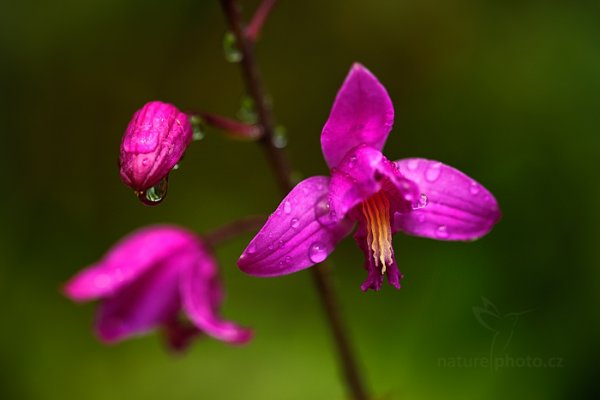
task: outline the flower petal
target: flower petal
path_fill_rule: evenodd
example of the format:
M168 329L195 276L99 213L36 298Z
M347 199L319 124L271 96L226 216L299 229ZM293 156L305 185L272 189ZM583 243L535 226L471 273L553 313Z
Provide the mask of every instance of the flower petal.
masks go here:
M112 248L100 262L89 267L78 274L67 283L64 289L66 295L74 301L84 301L113 294L125 285L136 279L154 265L161 262L167 257L187 247L195 245L197 238L188 231L172 226L154 226L139 230L124 238Z
M328 199L328 191L329 177L315 176L301 182L293 189L269 218L261 230L249 244L238 261L238 266L246 273L257 276L276 276L292 273L306 268L325 260L340 240L350 232L352 226L350 222L346 220L337 221L330 218L330 213Z
M356 63L352 67L337 95L330 114L321 134L321 143L324 156L330 168L335 167L353 147L362 144L368 145L376 149L381 150L393 125L394 115L393 105L385 88L370 71L360 64Z
M189 259L187 253L174 258L170 258L161 264L156 264L133 282L123 288L117 293L103 300L100 305L96 325L96 332L100 339L106 342L115 342L136 334L144 333L163 323L175 317L180 307L179 288L179 283L181 268Z
M340 219L345 217L353 208L381 190L385 190L391 204L392 215L396 212L405 212L411 210L413 202L417 199L418 192L416 186L402 175L393 162L389 161L379 150L366 146L360 146L352 150L339 165L331 171L332 176L329 187L329 196L331 212L334 218Z
M183 307L190 320L201 330L207 334L223 341L236 344L247 343L252 337L252 331L241 327L232 322L223 320L219 317L218 312L223 296L222 288L219 281L216 262L210 253L206 252L183 271L180 285Z
M394 229L413 235L443 240L474 240L488 233L501 216L497 201L491 193L480 184L461 172L440 162L417 158L399 160L396 163L402 174L416 183L423 196L422 208L403 214L396 214Z

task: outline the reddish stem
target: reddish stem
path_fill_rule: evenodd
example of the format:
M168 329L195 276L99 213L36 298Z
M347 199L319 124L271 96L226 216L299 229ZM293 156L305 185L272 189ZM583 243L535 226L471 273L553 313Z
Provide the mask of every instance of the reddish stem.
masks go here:
M204 240L212 247L234 238L243 233L255 231L259 230L263 226L266 221L266 217L262 216L249 216L247 217L233 221L227 224L213 230L203 235Z
M249 42L255 43L258 39L265 23L277 0L263 0L257 9L251 21L248 25L246 29L246 36Z
M260 126L253 124L249 124L230 118L214 114L203 112L188 112L189 116L199 116L205 124L209 125L222 130L239 139L252 140L258 140L262 135L262 131Z

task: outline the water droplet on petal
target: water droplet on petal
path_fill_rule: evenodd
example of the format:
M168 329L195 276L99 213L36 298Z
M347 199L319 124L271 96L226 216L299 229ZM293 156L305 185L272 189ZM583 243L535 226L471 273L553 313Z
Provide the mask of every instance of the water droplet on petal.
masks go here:
M439 177L441 172L441 163L437 162L438 163L434 163L429 166L425 173L425 177L428 181L432 182L436 181Z
M299 219L297 218L293 218L290 222L290 226L294 229L298 228L299 224Z
M414 170L418 168L419 163L418 159L410 159L407 164L408 169L410 170Z
M443 238L441 239L448 238L449 234L447 226L443 225L440 225L436 230L436 232L435 233L438 238Z
M147 157L146 157L142 159L142 166L148 166L149 162L149 158Z
M291 256L286 256L284 260L285 263L288 264L290 263L292 259Z
M480 189L480 187L478 183L474 181L471 181L469 190L472 195L475 195L479 193Z
M317 220L321 225L326 226L330 226L336 223L336 215L335 211L331 210L329 200L327 195L323 195L315 205L315 216Z
M167 193L168 185L168 176L160 181L155 185L146 190L137 193L139 199L143 204L152 206L160 204L164 199Z
M323 244L319 242L315 242L310 246L309 253L309 260L315 263L319 263L323 261L327 258L327 253Z
M287 200L284 202L283 209L286 214L290 214L292 210L292 206L290 202Z
M256 251L256 246L253 244L249 246L246 251L249 254L254 254Z
M349 159L348 163L347 164L348 169L351 169L355 167L357 160L357 159L356 155L352 155Z
M421 193L418 200L416 205L413 206L413 209L416 210L421 209L427 206L429 201L427 196L425 193Z
M237 47L235 35L231 32L227 32L224 36L223 41L223 48L225 59L229 62L233 63L237 63L241 61L243 57L242 53Z
M413 171L419 167L419 160L418 160L415 158L411 158L406 165L411 171Z

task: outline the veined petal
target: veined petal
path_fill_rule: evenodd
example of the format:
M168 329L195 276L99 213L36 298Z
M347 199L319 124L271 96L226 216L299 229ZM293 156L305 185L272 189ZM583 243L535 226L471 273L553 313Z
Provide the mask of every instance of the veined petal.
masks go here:
M350 222L344 219L337 220L331 219L328 198L328 191L329 177L315 176L301 182L293 189L269 218L261 230L249 244L242 254L238 262L240 269L249 274L257 276L276 276L292 273L323 261L333 250L336 244L350 232L352 226Z
M203 332L222 341L237 344L245 343L252 338L252 331L229 321L222 320L218 314L223 295L223 291L219 281L216 260L207 252L183 270L180 286L183 308L191 321Z
M394 111L392 103L385 88L370 71L360 64L356 63L352 67L337 95L330 114L321 134L321 143L324 156L330 168L336 167L339 163L350 150L360 144L365 144L378 150L383 148L394 121Z
M363 202L379 191L384 190L391 204L392 215L397 212L408 212L417 198L418 192L416 186L402 175L394 163L388 160L379 150L363 145L353 149L336 168L332 169L331 173L332 177L329 186L329 195L331 211L334 216L339 219L344 218L354 207Z
M423 196L423 203L421 207L409 213L395 215L395 229L409 234L441 240L474 240L488 233L494 224L499 220L501 215L497 201L491 193L480 184L463 173L440 162L418 158L398 160L396 164L403 175L415 182Z
M179 289L179 279L182 266L189 261L188 254L167 259L164 263L156 264L133 282L124 287L117 293L104 299L100 305L96 325L96 332L100 339L106 342L115 342L136 334L146 333L158 325L165 323L176 316L180 306Z
M194 235L183 229L171 226L153 226L136 231L123 239L112 248L101 261L83 270L68 282L64 289L66 295L74 301L84 301L110 295L116 292L122 287L136 279L150 268L176 252L190 246L194 246L197 240Z

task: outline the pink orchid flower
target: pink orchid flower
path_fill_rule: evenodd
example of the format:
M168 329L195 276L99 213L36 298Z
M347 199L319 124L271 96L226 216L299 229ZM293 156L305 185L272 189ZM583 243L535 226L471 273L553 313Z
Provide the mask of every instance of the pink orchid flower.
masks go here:
M235 344L247 342L253 336L250 330L242 328L231 322L221 320L217 313L224 295L218 276L217 263L207 246L193 233L178 227L165 225L149 227L139 230L124 238L109 251L103 259L80 272L66 284L64 291L69 298L77 302L101 299L95 328L96 334L103 341L108 343L120 341L133 335L146 333L156 327L165 327L172 348L179 349L185 346L189 339L200 331L220 340ZM183 310L196 329L191 329L181 319L180 310Z
M152 205L160 203L166 194L168 174L180 160L193 137L193 130L187 115L171 104L154 101L146 104L135 113L124 134L121 145L119 165L121 178L123 182L134 190L138 196L145 204Z
M385 275L392 286L399 288L401 276L398 270L392 245L392 235L400 231L411 235L443 240L474 240L488 233L500 217L499 207L493 195L481 185L461 172L440 162L419 158L390 161L381 152L394 122L394 110L387 91L372 73L360 64L354 64L337 96L321 135L322 150L332 177L317 176L306 179L293 188L245 250L238 261L238 266L246 273L257 276L277 276L292 273L309 267L326 259L339 241L351 232L354 222L358 224L354 239L365 255L365 267L369 275L360 288L380 290Z

